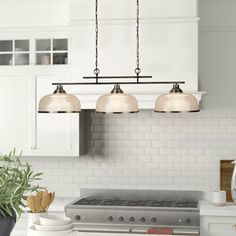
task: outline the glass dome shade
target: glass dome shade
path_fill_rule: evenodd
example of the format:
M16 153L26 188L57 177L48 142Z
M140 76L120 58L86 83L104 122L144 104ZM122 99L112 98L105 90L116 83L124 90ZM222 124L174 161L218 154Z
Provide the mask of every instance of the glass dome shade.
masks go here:
M171 94L166 94L162 95L157 98L155 103L155 107L154 111L157 112L170 112L174 113L185 112L199 112L199 104L197 100L193 95L185 93L169 93Z
M134 113L139 112L139 109L137 99L133 96L129 94L126 94L121 90L119 85L115 85L113 90L112 90L110 94L106 94L99 97L96 103L96 112L103 113Z
M41 113L78 113L81 111L81 107L79 99L75 96L70 94L66 94L66 93L62 86L57 86L57 89L55 90L53 94L50 94L45 96L40 99L38 112Z

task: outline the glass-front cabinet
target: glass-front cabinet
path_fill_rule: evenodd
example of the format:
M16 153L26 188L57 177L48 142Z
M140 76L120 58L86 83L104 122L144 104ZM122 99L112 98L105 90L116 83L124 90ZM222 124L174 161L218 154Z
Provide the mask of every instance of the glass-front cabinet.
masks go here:
M31 39L33 40L25 39L1 40L0 41L0 66L16 66L39 65L64 65L68 64L68 38L49 38L47 39Z
M24 39L20 40L0 40L0 65L4 66L19 65L29 65L30 59L30 49L29 51L30 44L30 40L27 40Z
M36 65L61 65L68 64L68 40L66 39L36 39Z

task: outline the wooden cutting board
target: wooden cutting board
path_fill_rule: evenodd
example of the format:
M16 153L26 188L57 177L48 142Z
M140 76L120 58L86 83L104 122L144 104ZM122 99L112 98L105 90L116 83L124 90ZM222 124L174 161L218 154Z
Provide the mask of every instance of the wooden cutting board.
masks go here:
M228 202L232 202L233 201L231 195L231 180L234 168L234 165L230 163L235 160L221 160L220 163L220 182L221 190L222 190L226 191L227 195L227 200Z

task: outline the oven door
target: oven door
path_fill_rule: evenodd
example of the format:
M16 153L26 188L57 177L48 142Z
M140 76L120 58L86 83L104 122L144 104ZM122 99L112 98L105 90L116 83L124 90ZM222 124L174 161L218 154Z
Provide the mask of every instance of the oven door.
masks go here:
M189 236L200 236L200 229L198 228L173 228L171 234L167 234L157 233L159 234L152 233L148 233L148 228L140 227L131 227L133 228L127 227L106 227L96 226L98 227L92 226L94 227L89 227L75 228L75 232L76 232L78 236L119 236L117 235L124 236L138 236L150 234L151 235L155 235L164 236L168 235Z

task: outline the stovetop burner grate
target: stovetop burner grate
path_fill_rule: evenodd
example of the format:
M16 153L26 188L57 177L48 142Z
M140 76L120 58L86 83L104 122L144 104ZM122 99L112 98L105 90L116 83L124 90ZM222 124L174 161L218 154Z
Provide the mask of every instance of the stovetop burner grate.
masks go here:
M183 208L197 208L198 206L198 202L194 201L169 201L149 200L131 200L113 199L109 199L89 198L81 198L81 199L74 203L73 205L82 205L87 206L85 205L92 206L126 206L130 207L134 206L147 207L164 207Z

